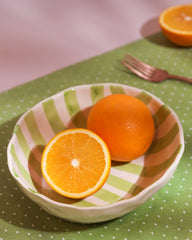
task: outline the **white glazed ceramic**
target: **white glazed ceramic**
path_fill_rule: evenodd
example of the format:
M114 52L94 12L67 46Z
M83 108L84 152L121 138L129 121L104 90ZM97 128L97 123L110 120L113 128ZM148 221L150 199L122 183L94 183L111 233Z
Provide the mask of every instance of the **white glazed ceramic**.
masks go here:
M84 223L100 222L110 220L122 216L135 209L145 202L155 193L168 182L176 169L184 150L184 140L182 127L176 114L166 105L156 97L149 93L142 90L124 85L111 83L103 84L99 84L85 85L69 88L39 103L23 115L18 121L7 149L9 170L25 194L49 213L67 220ZM94 194L82 200L74 200L61 196L52 190L43 179L40 166L42 152L45 146L52 137L59 132L65 129L79 127L86 128L86 120L91 107L100 99L107 95L116 93L121 93L137 97L147 105L153 115L156 129L154 139L150 148L146 154L139 158L129 163L121 163L112 161L112 168L108 179L102 188Z

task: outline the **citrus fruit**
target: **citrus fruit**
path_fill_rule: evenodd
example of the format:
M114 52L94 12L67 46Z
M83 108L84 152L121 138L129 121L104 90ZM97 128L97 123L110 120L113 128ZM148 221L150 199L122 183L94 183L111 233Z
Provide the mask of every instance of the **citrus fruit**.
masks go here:
M134 97L123 94L114 94L103 98L96 103L92 108L89 113L87 123L87 128L91 130L100 136L104 140L108 147L111 155L112 160L127 162L137 158L144 154L151 144L154 134L154 123L152 115L150 111L146 105L140 100Z
M188 46L192 46L192 4L188 5L184 5L174 6L169 8L165 10L160 14L159 21L162 31L167 38L174 43L178 45L187 47Z
M41 165L42 173L45 179L50 186L58 193L64 196L77 199L86 197L92 194L102 187L106 180L109 174L111 165L110 153L104 141L98 136L94 133L86 129L70 129L59 133L48 143L43 152Z

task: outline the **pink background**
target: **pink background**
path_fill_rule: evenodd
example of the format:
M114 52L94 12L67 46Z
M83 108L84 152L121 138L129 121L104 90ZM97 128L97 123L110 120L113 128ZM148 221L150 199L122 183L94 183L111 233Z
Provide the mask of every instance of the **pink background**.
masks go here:
M1 92L34 79L40 77L53 71L78 62L103 53L154 33L160 31L158 23L158 15L165 9L173 5L184 4L183 0L0 0L0 80L1 84L0 91ZM191 3L191 0L185 0L185 4Z

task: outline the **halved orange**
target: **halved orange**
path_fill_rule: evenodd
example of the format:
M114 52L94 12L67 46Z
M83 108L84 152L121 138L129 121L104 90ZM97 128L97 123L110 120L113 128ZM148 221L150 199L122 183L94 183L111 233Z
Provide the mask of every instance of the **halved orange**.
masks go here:
M107 146L103 140L97 135L91 131L84 129L70 129L59 133L48 143L43 152L41 165L42 173L45 179L50 186L58 193L64 196L77 199L86 197L92 194L101 188L107 179L110 171L111 163L110 154Z
M192 4L188 4L190 5L184 5L174 6L169 8L165 10L160 14L159 21L162 31L169 40L178 45L187 47L188 46L192 46Z

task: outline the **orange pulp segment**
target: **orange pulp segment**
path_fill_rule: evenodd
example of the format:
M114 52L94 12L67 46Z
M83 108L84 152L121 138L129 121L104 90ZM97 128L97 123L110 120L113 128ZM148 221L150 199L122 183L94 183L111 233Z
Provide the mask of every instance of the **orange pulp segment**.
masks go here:
M92 194L101 188L107 179L109 174L111 165L111 161L109 152L108 148L103 140L98 136L94 133L86 129L70 129L59 133L48 143L44 150L42 157L41 167L43 175L48 184L58 193L64 196L77 199L86 197Z

